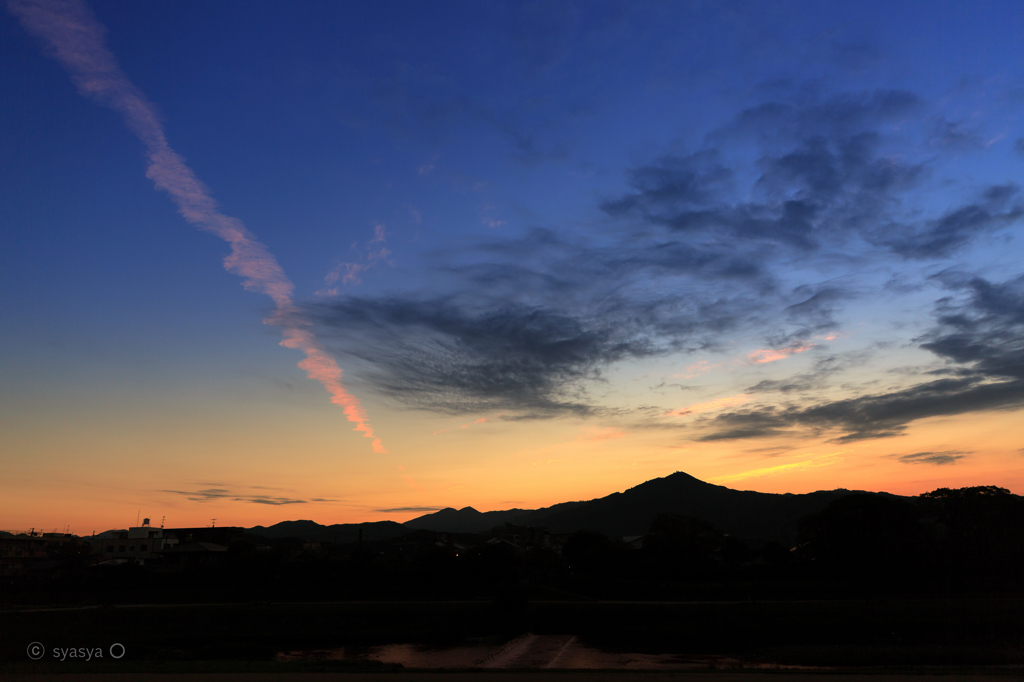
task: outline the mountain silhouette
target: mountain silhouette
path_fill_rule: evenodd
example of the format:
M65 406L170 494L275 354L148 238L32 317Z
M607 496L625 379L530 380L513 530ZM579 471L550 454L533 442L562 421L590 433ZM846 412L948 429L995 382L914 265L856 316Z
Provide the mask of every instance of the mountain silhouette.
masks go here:
M825 509L832 501L859 491L841 489L800 494L783 494L742 491L708 483L682 472L648 481L625 491L588 501L567 502L535 510L516 509L481 512L471 507L459 509L448 508L401 523L386 521L325 526L310 520L285 521L268 527L256 526L247 532L273 539L291 537L340 543L356 542L362 529L364 541L381 541L397 538L416 530L458 533L483 533L507 523L546 528L552 533L569 533L585 530L601 532L614 539L645 534L656 517L663 513L699 518L710 523L718 530L748 541L791 541L795 538L797 523L801 518Z
M624 492L585 502L570 502L535 510L513 510L482 513L470 507L459 510L449 508L408 521L404 525L411 528L453 532L482 532L506 522L537 527L546 527L551 533L569 533L581 530L598 531L612 538L645 534L653 521L661 512L698 518L709 522L719 530L747 540L770 540L793 539L798 519L824 509L831 501L856 492L843 489L802 494L778 494L736 490L704 482L685 473L678 472L669 476L648 481Z
M342 524L322 525L310 520L283 521L268 527L258 526L248 529L247 533L271 539L277 539L293 537L311 541L330 542L341 544L355 542L359 539L361 530L363 540L370 542L388 540L403 536L411 530L407 527L394 521L386 521Z
M479 533L488 531L497 526L502 526L507 522L512 522L516 519L530 512L530 510L515 509L500 511L480 512L470 506L459 510L448 508L405 522L403 525L408 528L420 530L431 530L458 533Z

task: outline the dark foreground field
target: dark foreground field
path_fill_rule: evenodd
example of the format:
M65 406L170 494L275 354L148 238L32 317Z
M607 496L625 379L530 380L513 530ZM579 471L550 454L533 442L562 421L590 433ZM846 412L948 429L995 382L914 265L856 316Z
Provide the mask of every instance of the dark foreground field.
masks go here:
M655 516L640 544L584 529L553 539L540 529L505 524L484 535L417 530L391 540L332 542L240 535L182 566L159 556L136 562L100 562L83 543L62 543L44 563L0 583L0 673L48 672L121 673L331 672L397 674L411 669L452 670L463 676L493 668L504 671L606 669L645 674L753 670L783 675L824 671L1024 672L1024 594L1020 578L1024 557L1024 499L992 486L930 493L913 502L879 495L846 495L800 521L798 543L745 542L698 518L663 513ZM36 542L32 537L8 539L10 546Z
M600 671L594 672L535 671L520 673L471 671L459 673L445 672L347 673L291 673L287 672L265 673L194 673L190 674L156 673L63 674L54 677L62 682L243 682L327 682L342 679L346 682L447 682L452 679L461 682L506 682L513 679L528 679L532 682L622 682L627 679L640 679L646 682L766 682L813 682L963 682L967 680L983 682L1016 682L1020 677L1011 673L975 672L940 673L905 673L877 672L862 674L846 672L824 673L791 673L783 672L761 673L730 672L716 673L660 672L643 674ZM6 678L13 682L38 682L41 676L29 674L16 674Z
M969 598L689 603L573 602L533 601L524 603L464 602L381 602L99 606L73 609L7 610L0 615L0 673L281 672L397 672L400 668L359 655L381 645L407 643L444 649L471 642L512 640L525 634L572 636L594 650L640 654L674 654L716 662L720 672L799 666L851 669L937 672L936 665L953 671L1022 672L1024 661L1024 597L977 596ZM342 647L349 652L345 660L329 660L302 652L335 651ZM68 651L100 648L104 657L88 661ZM30 660L26 648L35 641L44 646L45 654L37 661ZM124 658L112 659L108 648L116 642L124 646ZM284 651L298 655L282 661Z

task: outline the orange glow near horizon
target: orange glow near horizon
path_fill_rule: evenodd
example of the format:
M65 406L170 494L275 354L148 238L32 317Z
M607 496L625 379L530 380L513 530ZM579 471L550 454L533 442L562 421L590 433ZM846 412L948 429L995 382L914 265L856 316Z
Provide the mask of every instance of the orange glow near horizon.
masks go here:
M32 444L38 455L9 467L5 473L1 529L60 528L67 522L77 535L127 526L137 513L155 520L166 515L168 526L202 526L217 518L217 525L264 526L287 520L310 519L326 525L390 519L401 522L442 507L473 507L480 511L514 508L536 508L567 501L595 499L680 470L708 482L737 489L800 493L839 488L872 490L912 496L941 487L997 485L1024 493L1024 459L1012 434L1019 415L1001 411L913 423L905 436L839 445L784 440L712 442L679 441L679 434L661 429L628 432L616 426L591 427L551 422L529 425L487 420L488 429L454 430L434 438L423 437L434 418L422 415L383 425L396 434L392 452L402 458L339 458L331 411L311 397L302 420L281 416L256 424L242 412L207 437L175 433L173 418L140 421L115 441L101 435L103 431L72 430ZM936 465L900 457L953 451L966 453L949 464ZM279 452L294 452L287 472L280 467ZM47 475L30 462L46 462ZM140 444L148 455L138 459Z

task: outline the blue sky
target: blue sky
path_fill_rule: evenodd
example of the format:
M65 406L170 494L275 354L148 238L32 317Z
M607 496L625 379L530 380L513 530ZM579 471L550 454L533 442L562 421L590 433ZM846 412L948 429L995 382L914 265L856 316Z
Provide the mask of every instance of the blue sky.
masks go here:
M147 461L125 500L202 515L224 496L185 500L165 493L230 475L239 491L288 472L297 476L281 499L329 499L313 489L327 468L371 460L320 515L355 519L381 508L548 503L616 490L674 470L771 489L895 486L906 492L976 481L1018 488L1024 480L1014 424L1021 404L1021 246L1024 74L1020 3L446 3L108 2L85 5L14 2L0 18L0 242L0 368L10 479L35 490L27 508L39 509L59 493L35 481L43 470L64 467L80 508L104 506L82 491L99 471L117 479L136 457ZM79 91L43 29L25 22L42 8L86 17L177 153L226 216L241 220L294 285L287 323L264 324L282 305L244 288L222 265L226 244L192 227L147 176L147 152L122 113ZM558 488L524 472L521 453L576 441L601 443L601 455L581 450L564 461L565 471L587 471ZM279 347L282 330L296 330L343 371L343 389L329 388L295 351ZM351 396L387 452L373 453L331 402L338 389ZM822 445L866 448L820 461ZM986 421L992 440L979 446L969 427ZM198 472L169 484L185 462Z

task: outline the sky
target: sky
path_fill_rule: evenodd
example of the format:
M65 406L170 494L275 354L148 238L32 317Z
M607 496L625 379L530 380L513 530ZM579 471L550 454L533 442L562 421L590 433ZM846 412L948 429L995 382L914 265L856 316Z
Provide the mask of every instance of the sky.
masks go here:
M90 532L133 525L143 516L174 526L406 520L440 508L527 509L599 497L678 471L734 489L797 493L842 488L915 495L942 487L996 485L1024 495L1024 123L1024 5L1018 2L259 2L6 0L0 29L0 528Z

